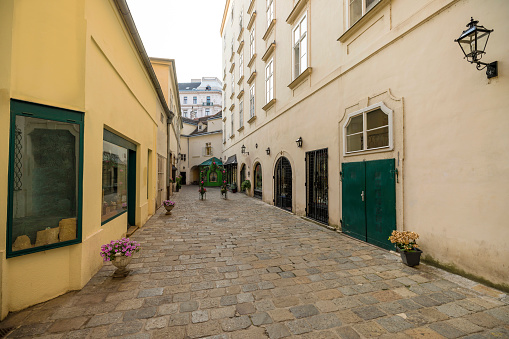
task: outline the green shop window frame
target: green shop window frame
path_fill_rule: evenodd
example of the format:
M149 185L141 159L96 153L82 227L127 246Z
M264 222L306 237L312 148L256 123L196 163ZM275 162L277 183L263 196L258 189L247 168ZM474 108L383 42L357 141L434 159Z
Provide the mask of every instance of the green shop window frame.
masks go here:
M136 194L135 187L136 189L136 144L133 143L121 137L106 129L103 129L103 140L126 149L128 153L127 158L128 158L127 165L127 209L101 222L101 226L102 226L122 215L128 212L128 225L135 225L135 216Z
M83 156L84 134L84 112L75 111L12 99L9 107L11 108L10 123L8 185L7 234L7 240L6 257L10 258L67 246L77 244L82 242L82 208L83 202L82 198L83 192ZM76 214L76 237L75 239L14 251L12 250L13 242L12 238L13 232L13 214L14 200L15 181L16 143L16 138L18 133L16 129L16 116L74 124L78 126L79 130L77 165L77 179Z

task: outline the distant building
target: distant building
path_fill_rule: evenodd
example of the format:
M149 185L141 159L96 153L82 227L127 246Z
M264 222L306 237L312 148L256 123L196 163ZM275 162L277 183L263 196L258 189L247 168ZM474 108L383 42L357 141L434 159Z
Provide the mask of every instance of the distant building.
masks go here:
M180 100L182 112L182 117L192 119L215 115L222 110L222 83L217 77L202 77L202 79L193 79L188 83L179 83Z
M182 118L183 126L181 133L181 151L179 164L180 168L180 175L182 175L182 184L188 184L197 183L199 179L200 165L206 161L214 157L221 158L222 150L222 113L220 110L216 115L194 119Z

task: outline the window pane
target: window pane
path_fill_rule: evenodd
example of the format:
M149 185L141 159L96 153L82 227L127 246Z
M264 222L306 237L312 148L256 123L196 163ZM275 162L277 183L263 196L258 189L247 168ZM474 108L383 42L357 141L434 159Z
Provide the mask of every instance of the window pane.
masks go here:
M301 36L302 34L303 36L306 31L307 33L307 16L304 16L304 17L300 25Z
M307 67L307 36L305 36L302 38L301 45L301 53L300 60L301 58L300 67L300 72L303 72Z
M351 0L350 3L350 20L349 22L351 27L357 20L359 20L362 15L362 0Z
M369 149L389 146L388 131L388 127L384 127L382 128L370 131L367 132L367 148Z
M297 26L294 31L294 44L297 44L300 38L299 26Z
M376 5L379 1L380 0L366 0L366 12L368 11Z
M300 44L297 44L294 49L294 64L295 62L294 69L294 77L296 78L300 73Z
M103 155L102 178L102 206L101 221L103 222L121 213L127 209L127 149L116 145L107 141L103 141Z
M347 136L347 152L358 151L363 149L363 135L364 134L361 133L350 136Z
M361 115L359 115L352 118L348 126L347 127L347 135L349 135L363 131L363 116Z
M367 113L367 130L389 125L388 124L388 115L383 112L382 110L378 109L377 110L370 112Z
M78 124L74 124L20 116L15 117L17 162L14 169L19 172L19 182L13 191L12 228L12 251L16 251L76 239L78 208L78 189L79 143L80 136Z

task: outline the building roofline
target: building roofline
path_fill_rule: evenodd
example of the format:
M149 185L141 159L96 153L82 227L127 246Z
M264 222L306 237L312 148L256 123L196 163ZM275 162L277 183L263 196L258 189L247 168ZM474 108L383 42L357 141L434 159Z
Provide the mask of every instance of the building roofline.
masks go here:
M227 15L230 2L230 0L226 0L225 8L224 11L221 25L220 32L220 36L224 35L223 34L223 31Z
M203 133L191 135L187 135L181 134L182 137L194 137L207 135L214 134L222 133L222 130L218 130L220 131L214 131Z
M138 32L135 24L127 4L125 0L113 0L119 12L131 38L136 48L144 66L154 87L163 108L169 119L173 119L174 113L170 110L168 106L160 85L158 81L149 59L140 36Z
M175 59L170 59L154 57L149 57L149 60L161 63L167 64L171 64L173 70L174 78L174 83L176 91L177 91L176 96L176 102L178 103L177 112L181 112L182 109L181 106L179 94L178 82L176 68Z

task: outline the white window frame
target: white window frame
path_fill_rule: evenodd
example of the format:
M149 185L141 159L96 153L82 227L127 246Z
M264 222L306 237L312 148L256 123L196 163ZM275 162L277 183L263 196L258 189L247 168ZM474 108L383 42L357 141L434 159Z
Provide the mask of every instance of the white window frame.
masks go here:
M230 137L235 134L234 131L235 133L234 126L234 112L232 112L231 117L231 130Z
M351 155L361 153L370 153L386 151L391 151L394 149L393 134L393 111L386 106L383 102L380 102L359 110L351 113L347 115L347 118L343 126L343 155ZM367 149L367 123L366 114L375 110L379 109L383 112L388 116L388 146L386 146L375 148ZM361 150L347 152L347 128L352 118L359 116L359 115L363 115L363 149Z
M266 16L267 18L267 27L269 27L271 23L274 18L274 0L267 0Z
M308 30L308 16L306 11L297 22L296 26L292 30L292 65L293 79L295 79L305 70L306 70L309 65L309 42L308 35L309 37ZM300 52L302 50L301 46L304 39L306 42L306 49L305 53L306 67L302 67L301 58L302 60L302 52L299 53L298 68L299 66L298 73L296 69L297 65L297 61L295 58L295 50L298 46ZM306 25L304 34L302 34L302 24L305 19L306 21ZM298 29L299 31L299 36L298 41L295 41L295 34Z
M243 108L244 104L242 98L239 102L239 128L243 127Z
M361 7L361 15L358 20L354 21L356 22L351 22L351 18L350 11L351 3L356 0L347 0L347 9L348 25L349 29L351 27L358 21L363 17L373 8L377 5L377 3L381 1L382 0L375 0L372 7L368 10L367 11L366 4L366 0L360 0L362 4Z
M243 69L243 54L241 51L241 54L239 56L239 79L242 78L244 72Z
M250 88L250 118L254 117L255 115L255 85L253 84Z
M256 51L255 48L255 27L253 26L250 32L250 59L252 58Z
M274 71L274 67L273 58L271 58L265 67L265 95L266 103L269 103L274 97L274 77L273 75Z
M235 78L234 71L232 72L231 85L231 92L232 94L235 93Z
M210 109L205 109L205 116L209 116L210 114Z
M187 96L184 96L184 104L187 104Z
M197 104L197 96L193 96L193 104Z

